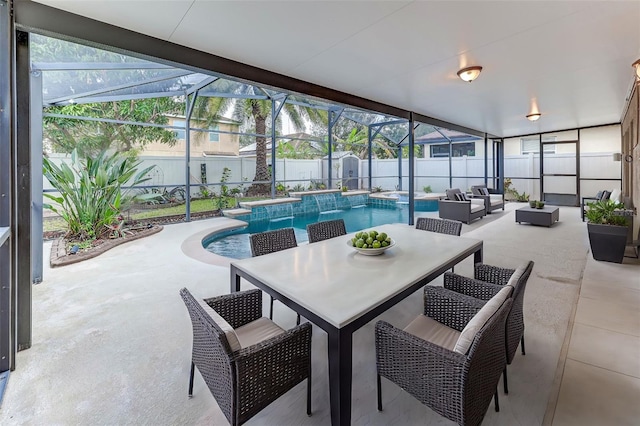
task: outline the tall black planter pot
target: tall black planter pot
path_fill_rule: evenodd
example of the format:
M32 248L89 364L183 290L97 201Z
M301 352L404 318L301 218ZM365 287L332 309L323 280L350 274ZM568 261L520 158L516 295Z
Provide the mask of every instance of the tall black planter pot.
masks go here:
M588 223L588 232L592 255L595 260L622 263L624 256L626 246L628 227L624 226L596 224Z

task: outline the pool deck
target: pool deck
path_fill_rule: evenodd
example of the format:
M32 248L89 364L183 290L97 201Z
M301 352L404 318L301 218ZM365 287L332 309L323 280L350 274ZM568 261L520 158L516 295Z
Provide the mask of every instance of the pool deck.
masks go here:
M186 285L197 298L229 293L230 273L228 266L215 263L213 253L207 253L208 259L198 260L185 255L183 246L212 231L238 224L232 218L219 218L169 225L155 235L119 246L96 258L52 270L45 264L43 284L33 286L33 347L17 354L15 371L10 374L0 413L0 424L66 425L113 424L151 424L155 425L228 424L198 372L195 376L193 398L187 397L192 339L190 319L177 291ZM500 413L488 408L483 424L489 426L520 425L635 425L640 417L640 323L638 316L640 301L639 260L626 258L622 265L592 260L585 226L576 207L561 207L560 220L552 229L515 224L515 209L523 204L507 203L506 209L463 226L462 235L484 240L485 262L510 268L527 259L536 261L525 295L526 357L518 352L509 370L510 393L505 396L500 385ZM383 381L384 412L375 409L374 319L354 334L352 426L451 424L390 382ZM330 424L326 333L313 325L312 361L313 365L312 416L308 418L305 410L306 386L303 382L251 419L251 425L324 426ZM417 292L379 317L401 328L421 312L422 294ZM274 321L286 328L295 326L296 314L281 303L275 303ZM473 276L472 258L456 266L456 273ZM268 312L268 297L263 297L263 312ZM438 213L426 212L419 215L435 217ZM52 245L44 243L45 256ZM442 285L440 279L431 284Z

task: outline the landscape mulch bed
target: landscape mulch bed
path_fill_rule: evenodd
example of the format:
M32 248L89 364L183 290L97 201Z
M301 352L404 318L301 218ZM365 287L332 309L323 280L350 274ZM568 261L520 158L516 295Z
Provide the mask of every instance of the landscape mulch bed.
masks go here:
M67 265L80 262L97 256L116 246L132 241L152 235L161 231L164 224L180 223L185 221L185 214L171 216L165 216L161 218L146 219L127 226L127 231L124 237L112 238L103 238L93 241L91 247L80 249L74 254L69 254L69 246L74 243L65 238L65 231L49 231L44 233L44 240L53 240L50 257L50 266L55 267ZM196 220L219 216L218 212L191 213L191 220Z

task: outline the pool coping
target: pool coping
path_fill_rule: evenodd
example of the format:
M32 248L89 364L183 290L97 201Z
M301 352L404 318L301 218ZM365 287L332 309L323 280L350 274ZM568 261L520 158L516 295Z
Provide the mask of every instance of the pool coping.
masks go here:
M208 264L219 266L228 267L233 260L238 260L218 255L209 251L202 245L202 241L208 236L212 234L240 228L248 225L248 222L230 218L220 218L227 220L215 221L219 222L204 230L191 235L184 240L181 246L182 252L187 256L195 260Z

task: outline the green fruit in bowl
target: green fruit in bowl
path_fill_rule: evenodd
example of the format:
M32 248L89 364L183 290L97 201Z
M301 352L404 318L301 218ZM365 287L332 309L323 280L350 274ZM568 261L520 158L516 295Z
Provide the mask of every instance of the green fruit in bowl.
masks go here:
M363 239L361 239L361 238L357 240L355 246L359 248L362 248L363 247L365 243Z
M381 243L379 241L375 240L372 245L372 248L376 249L381 247Z
M373 237L368 237L365 241L367 245L371 245L373 243L374 239Z

